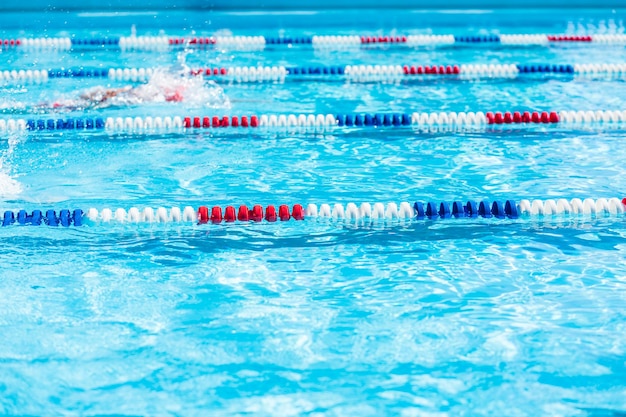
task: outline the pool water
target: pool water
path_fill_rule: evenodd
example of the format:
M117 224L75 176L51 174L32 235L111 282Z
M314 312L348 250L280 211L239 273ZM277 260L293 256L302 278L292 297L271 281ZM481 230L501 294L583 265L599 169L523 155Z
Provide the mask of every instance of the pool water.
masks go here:
M309 218L303 221L218 224L162 224L96 223L79 227L0 227L0 414L19 415L509 415L620 416L626 413L626 229L623 216L523 216L518 219L460 219L357 223ZM582 128L543 126L434 132L408 128L347 129L321 133L203 129L181 133L31 132L0 134L0 210L198 206L388 202L624 197L625 130L617 125ZM436 78L392 83L349 83L339 78L287 79L283 82L232 83L217 79L205 87L224 98L210 108L194 103L158 102L98 109L60 111L35 108L39 103L74 97L93 86L122 87L130 82L95 79L51 79L44 83L6 83L0 87L0 118L108 117L376 112L620 110L626 108L626 84L623 77L577 77L551 74L507 79ZM403 33L623 33L624 10L380 11L356 10L265 13L184 10L141 13L3 13L2 38L50 36L129 36L133 24L138 35L209 36L219 32L240 35L384 34ZM508 47L495 45L428 47L377 46L335 50L279 45L252 52L217 48L193 49L184 56L189 67L505 63L624 63L624 46L571 43L540 47ZM178 62L182 48L159 51L123 51L109 47L78 47L70 51L5 49L0 70L22 69L168 67Z

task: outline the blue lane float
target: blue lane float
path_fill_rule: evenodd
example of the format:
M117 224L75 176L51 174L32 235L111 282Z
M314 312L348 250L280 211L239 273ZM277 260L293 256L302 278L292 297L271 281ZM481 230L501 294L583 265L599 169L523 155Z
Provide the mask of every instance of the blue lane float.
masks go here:
M71 68L69 69L54 69L48 70L48 77L51 78L107 78L109 75L109 69L89 68Z
M116 37L108 38L109 37L103 38L99 38L71 38L71 45L74 46L118 46L120 42L120 38Z
M501 43L501 38L497 35L479 35L463 36L455 35L454 39L456 43Z
M517 66L519 73L556 73L575 74L575 68L573 65L537 64L531 64L527 65L519 64Z
M101 118L90 119L90 118L85 119L81 118L69 118L65 119L27 119L25 123L26 130L32 131L53 130L101 130L105 130L105 120Z
M269 37L265 37L266 44L275 45L301 44L312 44L314 38L310 36L292 37Z

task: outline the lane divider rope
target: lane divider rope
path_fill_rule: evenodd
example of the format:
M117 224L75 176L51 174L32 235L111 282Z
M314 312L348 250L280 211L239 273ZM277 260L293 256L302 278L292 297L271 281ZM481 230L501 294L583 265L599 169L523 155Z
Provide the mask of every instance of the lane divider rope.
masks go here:
M361 204L349 203L345 205L338 203L332 206L328 204L308 204L305 209L301 204L287 205L280 205L277 211L274 205L263 206L254 204L251 208L245 205L236 206L229 205L222 210L222 206L201 206L195 209L189 205L182 210L178 207L166 208L160 207L155 210L150 207L140 210L134 206L127 211L121 208L113 210L106 208L99 210L92 208L85 211L81 209L69 210L34 210L29 213L25 210L5 210L1 221L2 226L20 225L77 226L96 223L194 223L268 222L298 220L309 218L330 219L351 222L397 221L473 218L515 219L519 217L553 216L568 217L601 217L622 215L626 208L626 199L611 198L585 199L574 198L554 200L521 200L518 205L514 200L496 201L439 202L389 203Z
M591 63L589 64L471 64L449 65L358 65L336 66L304 66L300 67L268 66L198 68L191 70L190 74L210 78L216 78L236 82L283 81L287 78L300 77L334 77L356 82L383 81L390 81L437 76L457 76L463 79L486 77L500 77L513 78L521 75L534 74L567 74L597 76L626 76L626 63ZM35 70L8 70L0 71L0 82L45 82L52 78L107 78L113 80L139 82L148 80L158 70L154 68L69 68L67 69Z
M626 122L626 110L617 110L573 111L553 111L473 112L391 113L307 114L296 114L236 116L213 116L119 117L97 118L0 119L0 132L31 131L56 131L75 130L82 131L131 132L173 131L180 132L211 128L284 130L325 132L341 128L364 128L397 127L431 128L436 127L453 129L476 128L499 125L528 125L572 126L603 124L614 124Z
M420 46L427 45L480 44L491 45L495 44L510 45L548 45L556 43L585 43L626 45L626 34L604 34L582 35L554 34L519 34L465 35L440 34L436 35L417 34L413 35L374 36L368 35L341 35L287 36L280 37L264 36L218 36L196 37L148 36L78 38L76 37L43 37L8 39L0 39L0 46L6 49L15 48L68 50L81 47L102 47L111 46L126 50L162 50L173 46L200 47L221 47L233 50L263 49L267 45L310 45L316 48L329 48L333 49L366 45L393 45Z

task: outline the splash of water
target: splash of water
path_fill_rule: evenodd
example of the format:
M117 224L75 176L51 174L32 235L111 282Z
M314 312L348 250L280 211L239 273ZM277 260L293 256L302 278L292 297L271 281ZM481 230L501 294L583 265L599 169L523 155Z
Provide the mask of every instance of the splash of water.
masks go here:
M8 147L0 156L0 198L15 196L22 192L22 184L10 176L10 167L8 163L19 141L19 137L14 134L8 136Z
M222 88L213 81L204 79L201 75L193 75L191 70L186 63L186 56L192 51L186 47L178 56L177 62L169 67L156 69L147 82L143 84L114 89L98 86L80 93L78 99L59 99L52 104L43 106L61 111L66 110L76 110L94 108L123 107L155 103L180 102L189 107L207 108L230 108L232 104Z
M22 187L21 183L16 180L6 173L0 169L0 197L11 197L20 194L22 191Z
M178 69L167 68L169 69L157 69L146 83L133 88L124 89L114 96L103 101L96 103L93 107L125 106L152 103L181 102L191 107L230 108L230 100L225 94L222 88L212 81L204 80L202 76L190 76L190 70L184 68ZM102 90L95 90L95 94L103 94ZM101 100L97 96L95 101Z

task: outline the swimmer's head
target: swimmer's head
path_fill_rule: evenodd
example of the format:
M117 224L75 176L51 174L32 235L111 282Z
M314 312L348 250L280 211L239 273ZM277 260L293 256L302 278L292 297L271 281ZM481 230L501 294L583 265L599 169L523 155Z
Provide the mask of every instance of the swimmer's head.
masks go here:
M165 95L165 100L168 102L183 102L184 100L184 96L183 91L184 93L184 88L177 88L175 91L171 92L166 92Z

